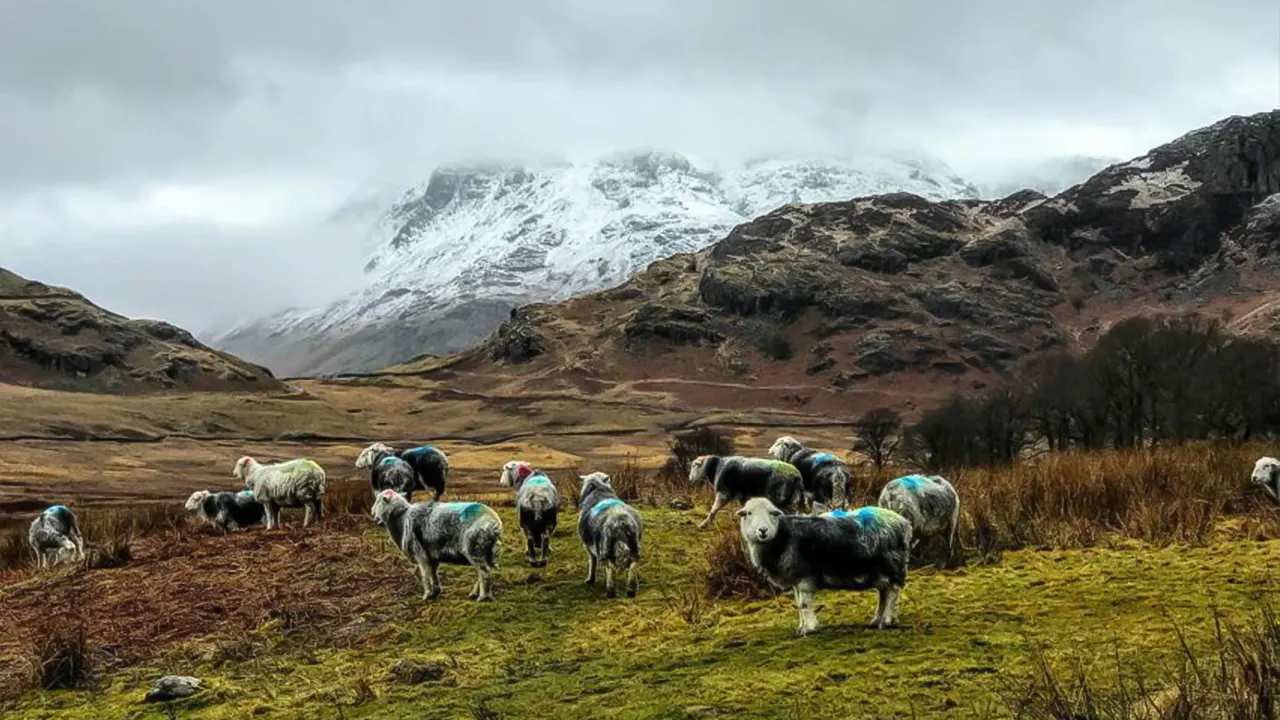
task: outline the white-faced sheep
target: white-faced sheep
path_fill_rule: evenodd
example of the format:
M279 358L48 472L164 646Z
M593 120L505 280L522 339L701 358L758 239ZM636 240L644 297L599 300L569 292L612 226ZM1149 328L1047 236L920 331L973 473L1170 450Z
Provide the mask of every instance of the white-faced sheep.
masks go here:
M1273 457L1265 456L1257 460L1251 476L1251 481L1263 489L1273 501L1280 503L1280 460Z
M585 584L595 586L598 564L604 562L606 572L606 597L616 598L616 574L625 570L627 574L627 596L633 598L637 595L639 582L637 564L640 558L643 529L642 517L637 510L618 498L607 473L596 472L580 477L581 485L578 504L579 510L577 534L588 555L589 567Z
M411 500L413 492L419 489L433 491L433 500L438 500L445 491L449 473L449 463L446 455L435 446L426 445L398 451L385 443L377 442L365 448L358 457L356 463L356 469L371 468L371 483L376 494L383 489L395 489L400 494ZM403 485L402 470L395 468L395 477L381 478L380 473L395 467L381 465L387 456L404 460L415 473L415 483Z
M791 436L780 436L771 447L768 454L774 458L789 463L797 468L802 478L806 502L812 512L815 503L823 505L825 509L846 506L851 475L847 464L833 453L821 451L807 447Z
M255 500L263 505L266 518L266 529L270 530L278 526L280 509L284 507L304 507L303 527L308 526L314 517L318 520L323 518L326 475L323 469L312 460L302 458L274 464L263 465L248 455L238 459L232 474L241 479L248 490L252 491Z
M899 595L906 582L911 543L911 525L906 519L892 511L876 507L863 507L853 511L837 510L817 516L786 515L765 498L751 498L737 513L740 531L749 562L775 587L783 591L792 590L799 615L797 634L804 636L818 628L814 604L816 591L823 589L860 591L875 588L879 594L878 608L870 624L881 629L896 622Z
M80 560L84 560L84 541L79 529L75 515L70 509L62 505L56 505L48 508L34 519L29 527L28 542L36 556L39 569L51 568L58 563L70 557L74 557Z
M766 497L777 507L793 512L803 501L803 481L797 468L790 463L770 458L750 458L739 456L704 455L694 459L690 464L689 482L693 484L704 481L710 484L715 493L714 501L707 516L697 527L704 528L710 524L717 513L732 499L743 503L754 497Z
M246 489L238 492L213 492L202 490L193 492L185 504L185 509L198 515L201 519L219 529L225 535L228 531L260 524L265 520L265 507L254 498L252 491Z
M922 546L935 538L940 538L945 542L947 553L944 564L949 566L957 560L957 536L960 506L958 495L953 487L946 479L939 476L909 475L897 478L887 483L880 493L877 503L880 507L892 510L907 518L913 528L913 536Z
M526 559L532 567L546 567L550 552L550 541L557 524L560 498L557 488L544 473L536 471L528 462L510 461L504 464L499 483L501 487L516 487L516 506L520 526L526 537L527 544Z
M437 572L440 563L475 566L479 577L469 596L472 600L493 601L491 573L498 568L502 547L503 524L496 512L488 506L477 502L422 502L411 504L396 491L388 489L378 495L371 510L371 516L376 523L386 528L392 540L411 562L415 562L424 587L423 600L437 599L442 591Z

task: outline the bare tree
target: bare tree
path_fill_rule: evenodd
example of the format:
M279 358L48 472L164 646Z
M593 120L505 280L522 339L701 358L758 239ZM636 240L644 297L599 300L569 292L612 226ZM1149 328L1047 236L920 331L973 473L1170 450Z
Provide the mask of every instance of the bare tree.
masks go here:
M866 413L854 423L855 444L853 449L868 456L878 470L890 459L900 443L902 422L899 413L889 408L877 408Z

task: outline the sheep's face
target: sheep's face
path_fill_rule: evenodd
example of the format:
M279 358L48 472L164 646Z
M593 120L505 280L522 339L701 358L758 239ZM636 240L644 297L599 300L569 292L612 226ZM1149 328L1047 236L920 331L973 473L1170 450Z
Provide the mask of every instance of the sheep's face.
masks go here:
M185 504L185 510L193 512L199 510L201 505L206 497L210 496L210 492L206 490L194 491Z
M394 452L392 448L382 443L375 443L362 450L355 463L355 469L367 469L373 466L375 458L381 453L385 453L389 454Z
M739 522L740 532L745 541L764 543L773 539L777 534L783 512L765 498L752 498L746 502L742 508L736 512Z
M769 449L768 454L775 459L784 461L788 461L802 446L797 440L790 436L780 436Z
M510 461L504 464L502 473L499 482L500 486L505 487L511 487L521 482L533 474L533 468L529 463L520 461Z
M249 465L254 462L253 457L245 456L239 459L236 464L233 471L233 476L247 481L247 477Z
M579 494L579 502L591 492L606 489L612 492L611 478L606 474L602 472L594 472L588 475L580 476L581 484Z
M370 511L371 517L376 524L380 525L384 525L392 507L399 502L404 502L403 498L397 491L390 489L386 489L379 493Z
M691 461L688 479L690 484L696 484L705 479L704 466L709 456L703 456L698 457Z
M1256 463L1251 478L1252 482L1261 486L1275 501L1280 502L1280 496L1277 496L1277 483L1280 479L1280 460L1270 457L1262 457Z

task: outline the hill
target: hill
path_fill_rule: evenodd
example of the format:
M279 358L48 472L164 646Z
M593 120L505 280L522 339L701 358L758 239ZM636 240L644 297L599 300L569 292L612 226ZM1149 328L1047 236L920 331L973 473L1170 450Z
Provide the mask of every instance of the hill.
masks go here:
M700 167L676 153L648 151L623 153L562 163L444 167L388 205L373 226L363 288L324 307L302 308L251 320L211 338L211 344L293 376L374 370L425 353L441 354L469 349L484 341L518 305L536 301L555 301L618 284L660 258L704 248L727 234L735 225L791 201L816 202L905 189L930 198L979 197L977 189L937 162L870 157L854 159L811 158L766 159L727 168ZM374 192L350 210L362 216L385 196Z
M0 268L0 382L38 388L106 393L130 393L175 390L280 390L284 386L267 370L203 345L187 331L164 322L127 318L97 306L73 290L45 285Z
M734 228L724 239L707 249L661 260L619 287L559 303L522 306L479 348L445 359L429 359L390 369L508 393L571 388L592 393L642 389L674 395L692 407L781 408L844 414L887 402L910 410L957 390L978 387L1049 350L1086 347L1116 320L1141 312L1192 311L1225 315L1239 332L1272 332L1280 326L1277 254L1280 247L1280 121L1280 111L1233 117L1185 135L1126 163L1115 164L1051 198L1028 190L994 201L929 199L903 192L839 202L789 205Z

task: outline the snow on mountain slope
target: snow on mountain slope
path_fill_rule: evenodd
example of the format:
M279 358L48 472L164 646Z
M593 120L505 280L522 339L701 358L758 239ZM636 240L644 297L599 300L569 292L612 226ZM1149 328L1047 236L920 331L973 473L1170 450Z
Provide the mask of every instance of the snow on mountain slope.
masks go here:
M383 239L371 252L365 268L369 282L362 290L323 308L292 310L239 327L213 340L214 344L289 375L373 370L420 354L459 351L480 342L506 317L510 308L532 301L553 301L618 284L659 258L700 249L717 241L738 224L790 202L818 202L904 190L931 199L978 197L978 190L939 164L874 157L854 159L759 160L738 168L702 170L675 153L645 152L539 167L482 166L437 169L426 184L409 190L377 220L374 236Z

